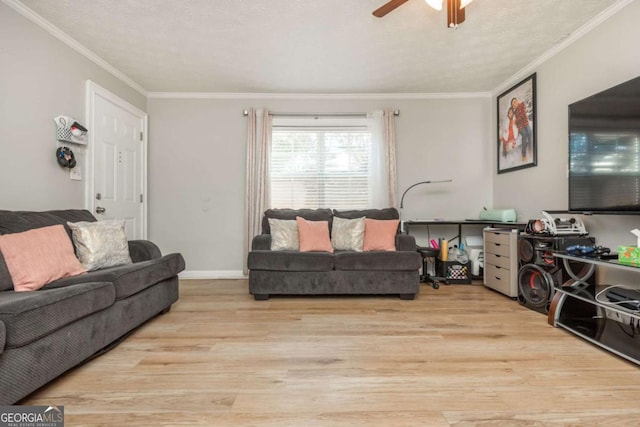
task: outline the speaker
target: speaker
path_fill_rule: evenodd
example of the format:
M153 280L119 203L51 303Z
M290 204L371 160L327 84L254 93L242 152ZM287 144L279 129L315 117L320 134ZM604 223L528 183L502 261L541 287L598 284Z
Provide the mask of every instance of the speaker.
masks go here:
M547 314L555 292L555 288L562 285L569 280L570 276L561 260L553 256L553 253L574 245L581 245L590 246L595 244L595 238L580 236L546 236L526 234L520 234L518 241L518 256L519 260L518 283L518 298L519 303L540 313ZM588 265L584 263L570 263L568 267L579 277L583 277Z
M520 234L518 238L518 249L519 267L529 264L533 264L548 267L556 267L560 262L553 256L553 252L564 250L573 245L592 246L595 244L595 238L575 235L554 236L527 234Z

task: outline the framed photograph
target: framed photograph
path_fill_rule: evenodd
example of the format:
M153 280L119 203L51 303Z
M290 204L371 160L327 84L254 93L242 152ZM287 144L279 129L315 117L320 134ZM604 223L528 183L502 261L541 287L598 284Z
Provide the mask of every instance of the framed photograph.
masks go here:
M498 174L535 166L537 165L536 120L536 74L534 73L501 94L497 98L497 170Z

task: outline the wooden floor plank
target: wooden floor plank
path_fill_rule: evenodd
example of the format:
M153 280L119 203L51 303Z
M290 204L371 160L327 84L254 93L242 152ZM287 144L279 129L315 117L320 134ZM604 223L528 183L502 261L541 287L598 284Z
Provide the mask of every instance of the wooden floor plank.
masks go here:
M639 425L640 370L636 366L546 323L546 317L480 285L446 285L437 290L424 286L415 301L403 301L395 297L284 297L255 302L248 293L246 280L188 280L180 283L181 297L170 312L147 323L111 351L74 370L25 399L21 404L64 405L68 425L131 425L276 426L431 425L435 426L574 425Z

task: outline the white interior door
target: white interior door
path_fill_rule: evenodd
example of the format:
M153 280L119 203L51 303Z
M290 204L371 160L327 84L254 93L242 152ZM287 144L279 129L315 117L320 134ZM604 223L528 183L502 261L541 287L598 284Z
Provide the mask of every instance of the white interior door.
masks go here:
M144 136L146 125L146 114L132 106L125 101L89 82L88 87L89 132L91 135L89 148L91 169L88 173L91 191L87 191L90 209L98 219L125 219L127 238L132 239L146 239L146 205L145 201L146 165L146 140Z

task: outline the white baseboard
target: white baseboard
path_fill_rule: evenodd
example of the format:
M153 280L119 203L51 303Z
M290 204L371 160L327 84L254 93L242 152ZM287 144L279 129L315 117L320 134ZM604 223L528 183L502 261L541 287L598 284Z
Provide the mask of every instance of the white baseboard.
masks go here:
M211 271L193 270L187 270L179 273L179 279L245 279L246 277L241 270L215 270Z

